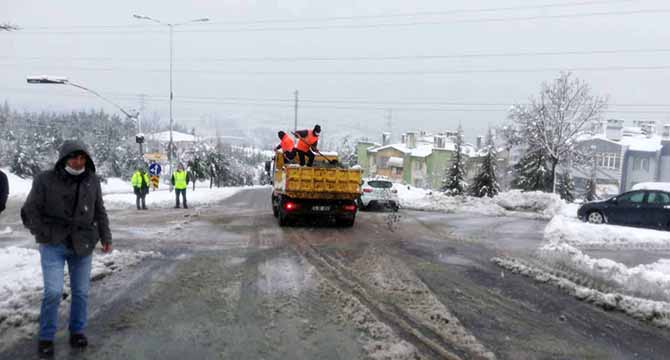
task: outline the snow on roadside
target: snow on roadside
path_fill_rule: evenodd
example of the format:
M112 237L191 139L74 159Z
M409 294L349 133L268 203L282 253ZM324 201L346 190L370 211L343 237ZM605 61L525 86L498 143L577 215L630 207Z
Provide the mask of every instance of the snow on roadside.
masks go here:
M558 287L578 299L589 302L606 310L616 310L621 311L637 319L650 322L660 327L670 328L670 303L659 301L655 301L616 293L604 292L579 285L572 281L555 275L536 267L530 266L523 263L517 259L511 258L501 258L497 257L490 260L496 264L512 272L532 278L539 282L550 284Z
M198 188L194 191L191 189L187 190L187 203L191 206L197 206L210 205L221 201L231 196L244 189L253 188L251 187L224 187L220 188ZM148 208L160 208L173 207L175 204L175 191L164 190L152 191L146 196L146 204ZM109 209L117 209L134 208L136 205L136 196L132 193L104 194L104 200L105 206Z
M34 331L39 314L39 304L41 300L43 285L39 251L35 249L16 247L0 248L0 334L4 333L8 328L20 328L27 333ZM148 257L159 256L154 252L140 252L115 250L109 254L102 254L94 253L92 261L92 268L91 279L95 281L136 264ZM69 279L66 274L66 285L63 292L69 293ZM69 301L69 297L60 304L63 309Z
M596 279L617 285L628 292L642 296L670 302L670 259L663 259L651 264L644 264L629 268L625 265L607 258L595 259L590 257L571 245L563 243L551 243L540 248L539 253L541 258L548 263L552 263L567 265L571 268Z
M569 216L563 213L555 216L545 228L544 237L546 241L553 243L565 243L582 248L616 248L629 249L633 248L650 249L670 248L670 232L657 230L622 226L603 224L592 224L580 221L576 217L576 209L573 216Z
M513 190L501 193L493 198L482 198L467 196L447 196L441 192L411 187L404 185L396 185L401 207L416 210L451 212L469 212L495 216L531 214L535 217L548 219L561 212L566 203L555 194L540 192L523 192L519 190Z

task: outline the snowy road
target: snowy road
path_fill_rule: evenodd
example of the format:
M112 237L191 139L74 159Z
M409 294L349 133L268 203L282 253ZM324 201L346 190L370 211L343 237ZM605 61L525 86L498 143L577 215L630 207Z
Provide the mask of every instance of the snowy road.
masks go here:
M92 291L92 317L88 331L93 345L83 354L71 353L66 345L66 331L59 332L57 359L107 359L130 358L163 359L409 359L421 358L574 359L666 359L670 331L580 301L556 288L503 270L489 260L497 255L530 258L541 242L546 221L525 218L409 211L394 213L361 212L353 229L340 229L327 226L279 228L269 209L269 189L245 190L211 207L184 210L156 209L145 212L118 209L110 212L117 249L156 252L162 256L147 258L139 264L95 282ZM26 337L0 354L1 359L31 358L34 353L34 341ZM25 233L17 231L0 246L24 244Z

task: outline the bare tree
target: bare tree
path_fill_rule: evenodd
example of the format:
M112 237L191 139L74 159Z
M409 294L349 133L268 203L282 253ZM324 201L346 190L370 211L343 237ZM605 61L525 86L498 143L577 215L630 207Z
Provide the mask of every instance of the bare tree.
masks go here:
M607 98L592 95L590 87L584 82L574 77L569 73L561 73L560 77L549 83L543 83L538 98L531 98L529 105L514 105L510 110L509 119L513 122L516 134L528 145L529 151L540 151L545 153L550 165L551 177L553 185L553 192L556 192L556 169L559 163L574 157L577 151L575 147L576 138L590 129L592 123L600 119L607 105Z

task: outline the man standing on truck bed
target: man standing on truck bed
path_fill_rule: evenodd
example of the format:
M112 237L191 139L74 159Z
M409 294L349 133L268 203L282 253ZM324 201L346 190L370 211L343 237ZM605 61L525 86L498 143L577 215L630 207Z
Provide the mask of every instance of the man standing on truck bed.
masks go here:
M315 156L313 150L318 152L317 146L321 129L320 125L316 124L312 130L302 130L296 131L295 135L298 137L298 142L296 147L296 151L299 157L301 167L305 165L305 157L308 157L307 166L311 167L313 164Z
M296 152L294 148L294 141L289 134L287 134L283 131L279 131L278 136L281 141L279 145L275 149L275 151L280 149L283 151L283 155L286 161L290 163L295 158Z

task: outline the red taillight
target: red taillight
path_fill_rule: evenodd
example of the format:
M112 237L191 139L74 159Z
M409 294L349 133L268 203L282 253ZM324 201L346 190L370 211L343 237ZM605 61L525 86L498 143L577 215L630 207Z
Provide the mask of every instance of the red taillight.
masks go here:
M368 193L374 192L373 191L373 189L369 188L365 188L364 187L363 192Z
M287 202L285 203L284 204L284 209L288 211L291 211L296 210L299 208L299 204L292 202Z
M351 204L349 205L344 205L343 208L346 211L355 212L357 208L356 205Z

